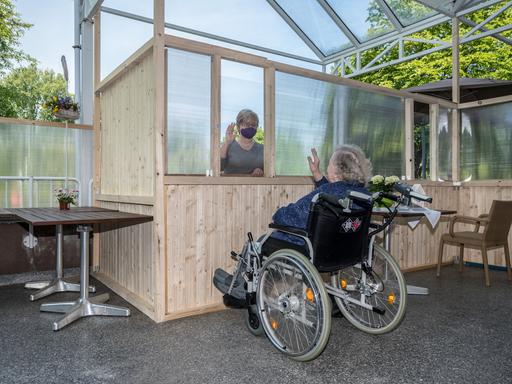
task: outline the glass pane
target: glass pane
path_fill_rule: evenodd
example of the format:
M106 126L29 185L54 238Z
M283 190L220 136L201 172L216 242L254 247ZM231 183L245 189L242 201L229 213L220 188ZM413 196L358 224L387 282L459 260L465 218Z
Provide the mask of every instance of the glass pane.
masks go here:
M358 39L359 41L363 42L394 30L393 26L386 16L382 9L375 0L361 0L357 1L349 0L326 0L344 23Z
M229 145L226 160L221 160L221 168L225 174L241 173L250 174L257 168L263 170L263 150L261 146L264 142L263 124L264 116L264 72L262 68L222 59L221 66L221 146L226 141L225 133L229 123L236 123L236 118L240 111L248 109L256 113L258 120L257 132L252 140L259 145L251 144L249 139L237 136L236 141L251 146L247 153L235 144ZM257 123L249 112L245 119L247 123Z
M339 144L355 144L361 147L372 161L375 174L403 176L403 155L404 105L400 98L383 95L348 87L279 72L276 72L276 152L275 157L276 175L309 175L310 173L306 158L310 153L310 148L316 147L318 151L324 173L331 153Z
M101 17L101 78L103 79L109 74L153 36L153 25L140 22L102 12Z
M389 6L402 24L406 26L410 25L418 21L423 20L438 13L436 11L425 6L414 0L384 0Z
M92 147L92 131L55 127L0 123L0 207L30 207L29 184L28 177L34 177L33 184L32 206L48 207L58 205L55 196L55 189L67 185L68 188L79 189L81 196L80 201L86 204L88 196L88 183L92 176ZM65 182L66 177L74 180L69 180Z
M506 103L492 106L461 110L461 178L465 180L500 179L512 179L512 103Z
M210 168L210 121L211 99L211 57L174 49L168 49L168 77L167 144L168 157L167 174L198 174L205 175L206 170Z
M308 36L324 55L329 55L340 51L351 46L351 44L348 39L321 6L317 1L299 0L276 0L279 5L294 21L304 33Z
M452 180L452 114L450 109L439 107L438 126L438 178L441 180Z
M212 0L165 0L165 21L169 23L237 40L310 58L319 59L312 51L266 1ZM187 38L203 41L201 37L191 35ZM174 30L168 30L173 35L182 35ZM210 41L209 43L225 45L223 43Z
M414 163L415 167L414 174L414 179L428 179L430 175L430 162L429 151L430 145L429 140L430 124L429 105L421 103L415 102L414 107Z

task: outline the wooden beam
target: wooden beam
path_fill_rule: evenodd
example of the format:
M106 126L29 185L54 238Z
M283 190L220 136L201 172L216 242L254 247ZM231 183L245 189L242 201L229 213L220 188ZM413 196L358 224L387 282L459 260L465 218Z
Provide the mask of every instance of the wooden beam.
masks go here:
M164 184L167 185L313 185L313 179L309 176L293 176L271 177L255 177L238 175L234 176L209 177L199 176L165 175L164 180Z
M512 95L505 95L507 96L503 96L489 99L481 100L470 102L459 104L459 109L463 109L480 107L503 103L512 102Z
M120 195L96 194L94 197L95 201L108 202L123 203L132 204L143 205L154 206L154 196L142 196Z
M155 103L154 108L154 122L155 168L154 203L156 208L153 215L154 229L154 240L153 245L155 260L155 274L154 278L155 290L154 302L155 320L159 322L164 320L166 309L167 296L166 287L166 261L167 257L166 250L166 209L167 205L165 200L164 181L165 166L164 162L166 121L165 88L165 51L165 39L164 14L165 0L154 0L154 25L153 46L154 80Z
M220 143L223 132L221 130L225 127L220 127L220 118L221 108L220 104L221 100L221 59L220 55L215 55L212 57L211 78L211 105L210 154L210 168L212 171L214 177L220 176Z
M0 123L10 124L15 125L23 125L42 126L46 126L58 128L67 128L89 130L93 130L93 126L85 124L78 124L55 122L39 120L34 120L22 119L14 118L0 117Z
M406 97L405 102L405 165L406 179L409 180L415 178L414 169L415 166L414 161L414 100Z
M264 173L266 177L275 177L275 98L275 69L272 67L267 67L264 71L264 104L265 102L264 111Z
M151 39L144 44L144 45L131 55L112 72L101 81L99 83L95 88L95 92L99 93L108 87L135 65L141 62L146 55L150 54L153 47L153 39Z

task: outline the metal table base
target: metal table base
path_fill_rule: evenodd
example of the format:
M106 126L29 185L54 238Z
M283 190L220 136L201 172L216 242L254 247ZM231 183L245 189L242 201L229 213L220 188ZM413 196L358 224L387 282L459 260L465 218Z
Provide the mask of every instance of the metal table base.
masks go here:
M53 323L53 330L57 331L69 324L82 317L99 315L110 316L129 316L131 311L127 308L104 304L109 298L108 293L89 298L89 235L92 230L91 225L80 225L76 230L81 233L80 244L81 267L80 276L80 298L75 301L52 303L45 303L40 306L40 311L47 312L51 312L66 313L66 315L59 320Z
M407 293L413 295L429 295L429 291L428 288L424 287L415 286L411 285L407 285ZM384 247L389 253L391 249L391 225L384 229L383 234L383 239Z
M63 225L56 225L56 269L57 277L51 281L44 281L30 282L25 284L25 288L30 289L37 289L39 290L29 296L31 302L58 292L80 292L80 284L63 280L63 258L62 254L63 242ZM90 286L88 291L93 293L97 291L94 286Z

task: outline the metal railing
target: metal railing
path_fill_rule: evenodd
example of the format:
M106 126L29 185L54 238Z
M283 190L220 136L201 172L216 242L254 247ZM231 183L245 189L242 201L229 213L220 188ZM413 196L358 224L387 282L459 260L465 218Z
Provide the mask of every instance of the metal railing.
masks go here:
M3 206L7 208L11 206L11 202L9 200L9 183L16 182L21 182L21 187L18 194L22 202L25 190L27 191L28 199L28 205L22 204L23 206L28 207L40 206L44 203L48 203L51 206L56 205L55 192L55 187L60 187L76 189L80 191L78 199L78 205L81 206L83 199L83 194L81 188L81 181L75 178L63 177L33 176L0 176L0 183L3 183L4 197ZM40 201L39 196L39 188L37 188L38 182L49 182L47 191L48 193L48 200L44 201ZM91 205L92 201L92 180L90 180L88 184L88 205ZM2 188L0 186L0 193L2 192ZM25 188L25 184L29 183Z

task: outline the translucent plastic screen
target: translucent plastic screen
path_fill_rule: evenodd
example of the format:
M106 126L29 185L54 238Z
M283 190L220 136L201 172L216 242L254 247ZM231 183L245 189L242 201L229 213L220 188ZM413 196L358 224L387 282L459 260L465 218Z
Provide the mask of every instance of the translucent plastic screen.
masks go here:
M92 131L42 126L20 125L0 123L0 176L64 177L77 178L91 173L91 153L83 153L82 148L89 148L92 140ZM12 181L0 180L0 205L6 207L28 207L28 181ZM62 185L62 181L47 182L39 181L34 184L34 206L50 206L57 201L54 196L54 189ZM81 185L81 189L85 192L86 186Z
M450 109L439 107L438 126L438 178L442 180L451 180L452 178L452 127L452 114Z
M168 56L167 131L167 142L168 160L167 173L174 174L205 174L206 170L210 169L210 145L211 77L211 56L197 54L174 49L167 49Z
M135 52L153 36L153 29L152 25L102 12L101 17L101 79L105 78L108 75Z
M495 179L512 179L512 103L506 103L492 106L461 110L461 179L472 180Z
M333 150L340 144L355 144L361 147L372 161L375 173L402 176L404 167L403 160L404 104L400 98L388 96L280 72L276 72L276 138L275 159L276 175L310 175L306 156L310 154L310 148L316 147L321 161L321 167L325 170Z
M250 109L257 113L259 120L259 127L263 129L264 115L264 106L263 68L238 63L227 60L221 60L221 140L224 140L225 130L229 123L236 122L236 117L239 111L243 109Z

